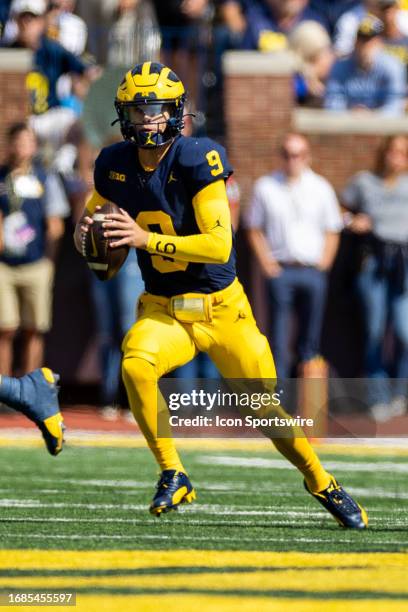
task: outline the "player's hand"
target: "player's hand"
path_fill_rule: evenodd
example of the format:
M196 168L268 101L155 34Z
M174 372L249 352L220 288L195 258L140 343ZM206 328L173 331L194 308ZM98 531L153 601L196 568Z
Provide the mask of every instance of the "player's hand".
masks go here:
M91 216L85 216L82 217L78 225L80 234L82 235L86 234L89 230L89 227L93 224L93 220ZM98 212L101 208L101 206L96 206L95 211L96 212Z
M108 238L115 238L115 241L110 243L111 248L116 248L125 245L137 248L145 248L147 245L149 233L141 228L131 216L124 210L120 208L121 214L113 213L106 216L103 225L105 229L104 236Z
M348 229L355 233L360 234L368 233L372 228L372 222L370 218L367 214L361 213L357 213L353 218L351 222L347 225L347 229Z
M81 245L83 236L85 236L89 230L89 228L93 223L93 219L88 215L84 215L86 216L82 216L76 226L74 234L74 242L77 249L81 254ZM95 212L99 210L101 207L97 205Z

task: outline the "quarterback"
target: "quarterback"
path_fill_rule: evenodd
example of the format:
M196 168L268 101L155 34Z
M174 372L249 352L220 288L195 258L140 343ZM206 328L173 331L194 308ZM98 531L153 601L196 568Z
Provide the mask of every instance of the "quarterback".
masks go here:
M132 411L162 472L149 510L156 515L175 509L181 503L194 501L196 493L171 438L159 436L157 430L158 411L163 410L157 390L159 378L189 361L200 351L207 352L225 378L276 379L275 366L268 342L258 329L247 298L235 273L235 250L225 183L232 171L224 148L208 138L186 137L182 135L185 92L183 84L172 70L159 63L145 62L128 71L117 91L115 105L124 141L104 148L96 160L94 176L95 188L76 227L74 239L78 250L92 222L92 213L107 200L120 206L120 213L108 215L105 221L105 236L113 240L111 248L127 245L136 248L146 290L139 300L139 318L124 337L122 373ZM367 514L324 468L302 432L293 428L291 436L271 438L276 447L303 474L306 489L345 527L362 529L367 525Z

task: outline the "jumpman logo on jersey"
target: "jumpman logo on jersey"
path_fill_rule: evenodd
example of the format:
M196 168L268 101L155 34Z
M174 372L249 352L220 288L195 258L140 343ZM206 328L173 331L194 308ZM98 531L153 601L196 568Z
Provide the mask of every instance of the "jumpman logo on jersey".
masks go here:
M210 229L216 229L214 228L220 227L224 229L225 229L222 225L220 221L220 217L219 217L216 222L214 226Z
M168 183L168 184L172 182L177 182L177 178L174 175L173 171L171 171L169 176Z

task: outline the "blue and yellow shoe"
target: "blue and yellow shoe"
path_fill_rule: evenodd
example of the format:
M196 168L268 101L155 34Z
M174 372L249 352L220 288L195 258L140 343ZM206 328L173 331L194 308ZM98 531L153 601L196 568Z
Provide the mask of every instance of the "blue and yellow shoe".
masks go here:
M59 375L55 374L48 368L43 367L32 372L18 379L20 383L20 400L18 404L14 403L13 407L22 412L39 427L44 439L47 449L51 455L57 456L62 450L64 440L63 437L64 427L63 418L59 408L58 395L59 389L57 385L59 379Z
M190 503L196 499L196 494L191 482L185 473L175 470L164 470L161 475L157 485L157 491L153 499L149 509L150 513L158 517L162 514L178 508L179 504L184 503Z
M336 480L332 475L329 487L317 493L312 493L304 480L305 489L327 510L331 513L340 526L353 529L363 529L367 527L368 523L368 519L366 511L354 500Z

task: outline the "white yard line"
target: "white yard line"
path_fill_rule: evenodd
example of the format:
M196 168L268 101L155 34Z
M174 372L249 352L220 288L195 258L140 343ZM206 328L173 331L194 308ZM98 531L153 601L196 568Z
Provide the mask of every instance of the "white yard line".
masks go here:
M293 466L286 460L280 459L268 459L256 457L242 457L222 455L203 455L196 458L195 461L200 464L211 465L219 465L231 467L275 469L282 469L293 470ZM325 467L330 470L340 470L354 472L389 472L408 473L408 462L377 462L335 461L328 460L324 462Z
M59 523L74 524L81 523L98 524L103 523L141 525L146 527L146 520L151 525L158 527L157 519L146 514L146 518L142 519L106 518L88 518L47 517L48 523ZM2 522L15 523L42 523L43 519L39 518L25 517L21 519L14 517L2 517ZM176 520L173 514L171 521L172 524L183 525L184 527L195 526L202 526L202 520L195 520L187 519L183 516L181 520ZM228 526L232 520L229 515L229 520L221 522L218 520L210 524L206 523L206 527L211 527ZM316 521L312 520L308 521L303 519L302 521L297 521L296 524L299 528L312 526L316 526ZM239 519L239 526L243 525L257 527L252 521L247 521ZM293 525L293 520L279 519L279 527L283 524Z
M97 540L124 540L139 541L145 539L167 540L175 538L174 536L159 534L145 534L125 535L111 534L75 534L71 535L51 534L44 535L38 534L30 534L29 538L43 539L47 538L57 540L80 540L84 541L88 539ZM199 535L189 536L181 533L176 536L179 541L196 541L215 542L226 541L231 543L231 538L228 536L197 536ZM312 543L310 544L323 543L333 544L333 538L314 538L297 537L295 542ZM293 544L292 538L284 538L262 537L262 542L283 543ZM388 545L395 547L397 542L391 541L370 541L365 544L372 546L379 546ZM337 543L344 544L355 544L359 541L355 538L346 539L336 537ZM11 533L3 533L2 536L12 538L27 538L27 534ZM240 541L254 543L254 538L240 537ZM399 541L398 546L408 546L408 541L404 542Z
M295 517L299 516L320 517L329 516L322 510L317 511L303 510L289 510L281 506L258 506L255 510L253 505L246 505L204 504L196 503L192 505L181 506L179 510L189 513L202 513L212 515L222 515L231 516L235 515L252 516L291 516ZM0 500L0 507L5 508L33 508L37 509L46 508L81 508L91 510L114 510L118 511L137 510L146 510L147 504L111 503L94 503L46 502L36 499L22 499L4 498ZM396 508L391 510L386 510L377 509L372 511L387 512L392 513L396 512L407 513L406 508Z

